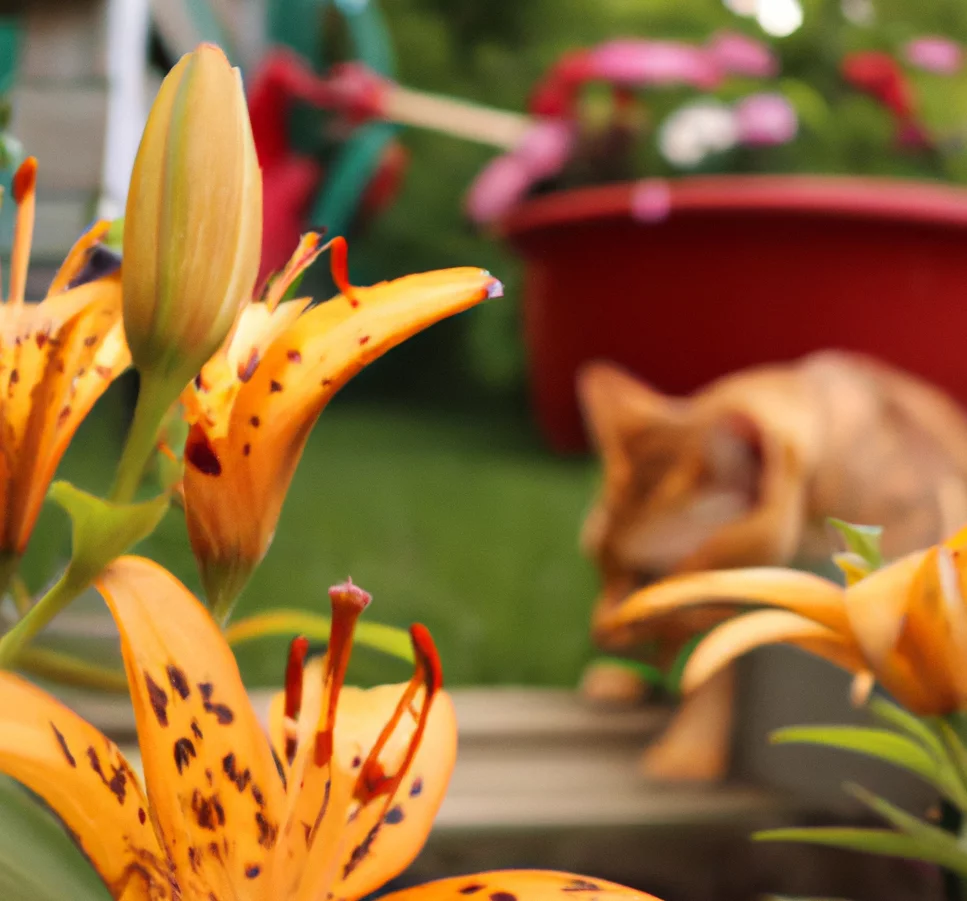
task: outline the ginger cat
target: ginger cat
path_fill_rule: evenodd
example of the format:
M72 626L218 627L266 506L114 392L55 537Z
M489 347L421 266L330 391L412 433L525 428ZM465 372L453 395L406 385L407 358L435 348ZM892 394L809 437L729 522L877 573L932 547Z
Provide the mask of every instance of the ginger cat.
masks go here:
M834 548L824 523L828 517L884 526L884 553L891 557L934 543L967 520L967 414L940 390L897 369L857 354L825 350L791 363L762 366L723 377L687 398L664 396L609 363L590 364L579 375L578 390L586 423L604 464L603 488L582 529L581 544L601 572L602 586L592 622L637 587L674 573L741 566L826 561ZM685 702L667 734L646 754L645 771L666 778L719 779L727 767L733 679L728 674ZM669 663L687 639L729 615L727 610L670 616L636 639L657 641L659 663ZM589 671L585 683L590 694L606 694L608 687Z

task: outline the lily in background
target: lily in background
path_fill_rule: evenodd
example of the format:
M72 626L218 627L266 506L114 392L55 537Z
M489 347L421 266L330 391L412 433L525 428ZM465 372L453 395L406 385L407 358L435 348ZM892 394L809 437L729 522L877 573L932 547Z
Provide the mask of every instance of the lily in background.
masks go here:
M129 557L114 561L97 582L117 624L134 707L147 793L115 745L58 701L15 675L0 673L0 769L40 795L58 814L117 901L314 901L321 898L358 899L377 889L410 863L423 845L444 793L455 760L456 724L431 637L421 625L410 628L416 669L409 683L364 691L343 687L356 621L371 598L350 582L330 590L333 616L329 647L324 659L305 664L306 641L294 640L286 672L286 688L273 705L267 737L248 701L233 655L208 611L172 576L152 561ZM463 877L400 893L403 897L458 898L484 890L491 899L651 897L622 887L565 874L527 871Z
M35 216L36 159L28 158L19 168L13 180L13 198L18 208L14 233L7 297L0 310L0 541L5 583L25 550L52 477L74 433L101 394L131 362L121 323L121 285L117 266L100 246L110 224L105 221L96 223L76 243L50 285L45 299L38 303L24 303Z
M466 267L408 276L371 287L350 287L346 270L346 244L341 238L331 241L334 279L343 293L315 307L310 298L284 300L302 274L324 249L319 234L305 235L285 270L268 285L261 298L245 306L233 334L186 390L182 398L190 428L185 449L184 496L188 532L209 601L218 619L225 619L251 573L269 548L291 479L315 421L334 394L361 369L410 336L436 322L502 293L501 283L484 270Z
M854 699L861 702L877 682L911 712L925 716L942 715L967 708L967 604L967 529L939 545L906 556L871 572L857 565L853 556L841 561L848 574L847 588L815 575L784 568L751 568L698 573L667 579L633 594L601 620L600 633L611 648L626 647L635 641L636 632L684 610L700 610L712 605L746 603L759 609L734 616L711 630L698 644L685 667L681 685L684 692L692 692L734 660L752 649L769 644L793 645L825 659L855 674Z

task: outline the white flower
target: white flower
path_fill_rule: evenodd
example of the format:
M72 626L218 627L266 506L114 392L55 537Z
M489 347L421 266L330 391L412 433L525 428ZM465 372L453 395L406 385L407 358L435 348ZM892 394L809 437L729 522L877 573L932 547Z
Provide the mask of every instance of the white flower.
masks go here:
M728 106L716 100L704 99L684 105L664 120L658 138L660 152L671 164L683 168L692 168L698 166L710 155L723 152L735 146L738 140L738 130L734 114Z

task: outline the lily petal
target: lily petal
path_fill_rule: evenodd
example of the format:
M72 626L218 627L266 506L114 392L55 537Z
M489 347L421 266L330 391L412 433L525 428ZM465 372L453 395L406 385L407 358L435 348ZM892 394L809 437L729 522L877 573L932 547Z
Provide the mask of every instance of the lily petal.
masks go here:
M617 884L594 878L588 878L568 873L534 870L509 870L487 872L436 881L383 896L384 901L465 901L469 897L489 898L493 901L612 901L634 898L644 901L659 901L654 896Z
M199 423L193 427L186 446L185 497L188 532L206 583L226 579L226 571L249 570L263 558L274 533L285 495L314 421L336 391L365 366L408 337L443 318L475 305L496 290L500 283L482 269L462 268L410 276L368 288L355 288L351 299L341 295L306 312L271 344L249 378L238 390L226 436L213 437Z
M154 814L182 886L200 885L220 898L256 898L271 876L272 850L276 843L283 804L282 785L269 747L242 684L234 656L205 608L177 579L153 561L125 556L108 567L96 582L117 623L135 713L147 789Z
M684 692L693 691L737 658L758 647L773 644L786 644L801 648L854 673L864 669L866 664L858 648L852 641L831 629L795 613L783 610L761 610L739 616L719 626L698 644L685 667L681 684Z
M57 813L115 898L130 901L165 901L172 898L165 854L160 845L147 812L149 808L137 778L114 744L93 727L43 691L10 673L0 673L0 770L23 783L42 798Z
M18 478L17 493L11 500L11 508L21 524L17 542L21 550L29 537L51 480L75 432L96 402L117 376L131 363L120 319L120 280L115 276L91 286L95 299L69 320L54 336L41 380L31 392L29 417L21 440L19 465L25 476ZM36 344L36 335L31 335L24 344Z
M613 611L604 613L596 626L603 635L627 633L637 636L641 627L647 628L651 620L703 605L746 603L760 604L787 609L838 632L845 632L848 627L844 606L844 590L833 582L812 574L783 568L763 567L705 572L668 578L632 594Z
M0 507L4 512L4 533L0 538L0 546L22 552L30 535L51 478L76 429L109 384L130 362L120 322L120 280L115 275L62 293L38 305L0 308L3 332L0 338L0 420L3 424L0 466Z
M961 708L967 701L967 673L963 667L967 656L967 613L955 561L955 553L942 544L929 549L910 589L906 613L896 651L901 656L910 660L913 667L931 687L937 703L943 709Z
M851 586L845 593L845 608L848 615L850 628L865 655L874 669L881 667L888 654L896 648L913 594L912 590L926 557L926 552L920 551L903 557L878 570Z
M98 220L78 239L70 250L64 262L58 270L48 289L48 297L58 294L68 289L71 283L81 272L87 262L90 251L97 245L110 229L111 224L110 220Z
M435 697L416 753L406 770L398 790L391 796L377 796L353 811L349 822L343 830L344 854L333 892L347 901L364 897L403 871L416 857L425 843L445 794L456 759L457 727L455 713L449 696L441 692ZM338 752L347 765L366 759L404 694L406 686L382 686L366 691L346 689L341 699L336 729ZM407 716L394 731L381 757L381 766L385 773L393 773L401 764L416 727L416 721Z

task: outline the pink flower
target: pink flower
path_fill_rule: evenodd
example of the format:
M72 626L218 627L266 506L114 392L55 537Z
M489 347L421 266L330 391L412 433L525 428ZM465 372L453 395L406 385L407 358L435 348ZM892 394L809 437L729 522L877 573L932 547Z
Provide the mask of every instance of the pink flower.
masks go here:
M654 223L664 221L670 214L672 205L671 190L667 182L661 179L645 179L640 181L634 186L631 197L631 217L640 222Z
M794 108L783 95L775 93L760 93L748 96L735 105L734 112L739 142L747 146L771 146L787 143L795 137L798 129L798 119Z
M963 63L963 49L960 44L948 39L940 37L922 37L908 42L903 49L903 55L908 63L923 70L942 75L953 75L961 70Z
M705 49L679 42L621 39L608 42L588 51L589 77L629 87L643 87L655 85L687 84L702 89L715 88L723 78L720 67Z
M759 78L775 77L779 71L779 62L768 46L764 43L737 32L722 31L713 36L706 46L707 52L726 73Z
M569 159L575 144L576 131L573 123L562 119L541 119L527 131L519 145L512 152L515 157L520 160L532 179L536 181L552 177L561 171Z
M470 219L477 224L486 224L500 219L525 197L533 181L523 162L512 153L500 156L490 162L475 179L465 199L465 210Z
M539 121L527 132L519 145L511 151L497 158L485 167L472 184L465 201L465 209L471 220L480 224L492 222L505 216L515 204L523 200L534 184L558 174L566 164L574 147L576 134L575 126L568 121L557 119L545 119Z

